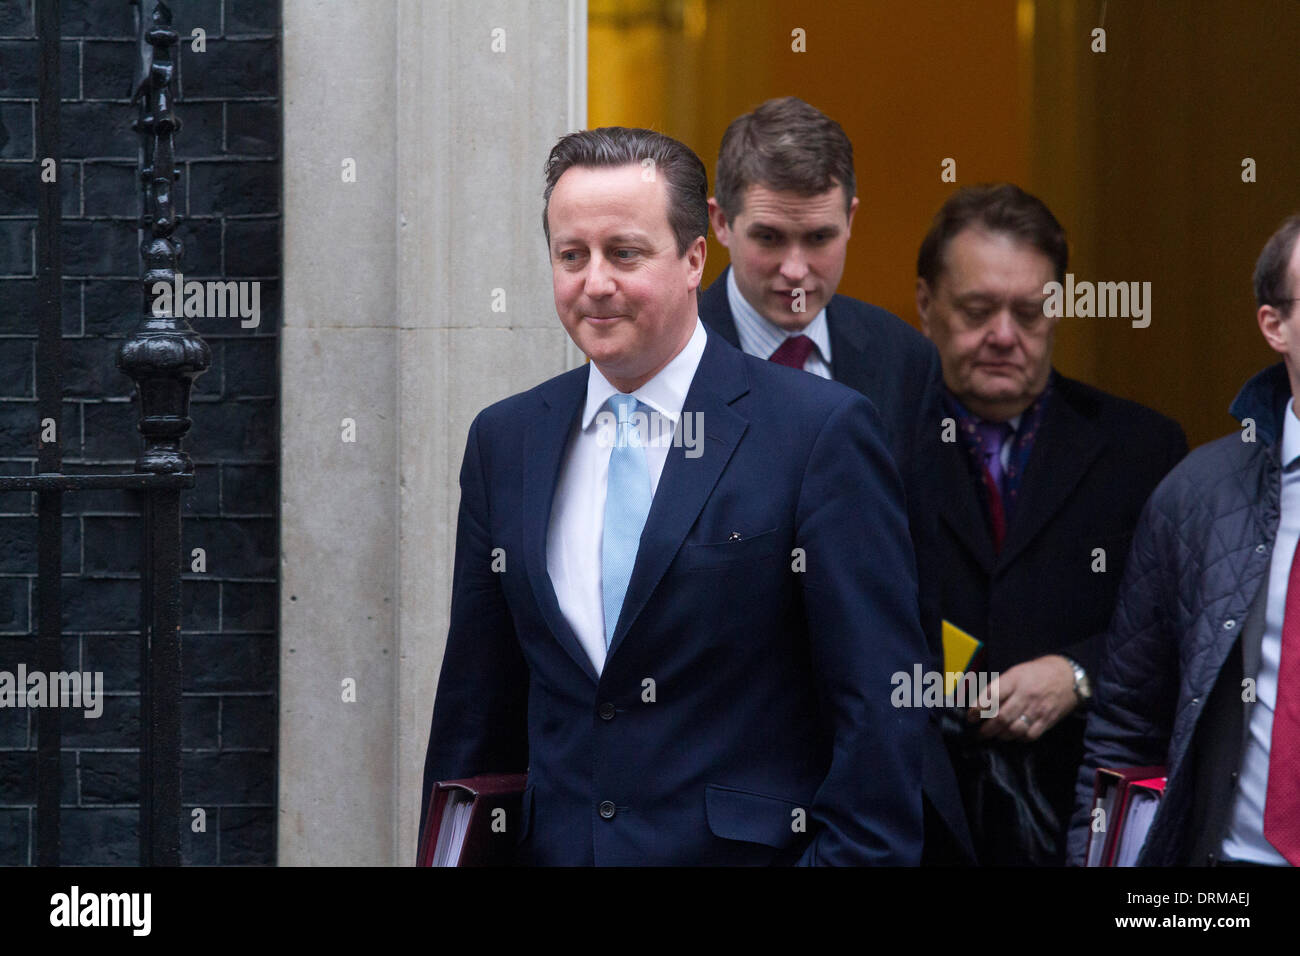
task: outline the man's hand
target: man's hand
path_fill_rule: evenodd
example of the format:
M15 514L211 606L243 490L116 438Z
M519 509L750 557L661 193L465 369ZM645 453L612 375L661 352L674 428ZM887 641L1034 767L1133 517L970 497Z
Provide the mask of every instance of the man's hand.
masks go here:
M980 737L1006 740L1035 741L1079 704L1074 688L1074 668L1064 656L1052 654L1019 664L1004 672L988 686L985 696L968 710L967 721L983 720ZM991 711L993 701L998 701L996 716L980 718L980 710Z

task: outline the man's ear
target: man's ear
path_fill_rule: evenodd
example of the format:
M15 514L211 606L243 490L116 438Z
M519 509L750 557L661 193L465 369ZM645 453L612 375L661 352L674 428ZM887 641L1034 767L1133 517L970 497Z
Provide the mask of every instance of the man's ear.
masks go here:
M698 236L685 253L689 263L688 285L691 290L696 290L700 286L707 252L707 239L703 236Z
M715 197L710 197L708 201L709 219L716 237L723 246L729 248L730 244L730 231L725 214L722 210Z
M1289 353L1289 339L1294 330L1274 305L1262 305L1257 312L1257 320L1261 331L1268 345L1275 351L1285 355Z
M916 283L916 306L922 329L927 338L933 339L931 332L931 324L929 312L934 297L927 282L924 278L918 276Z
M851 235L851 230L854 216L859 206L859 199L855 195L851 200L848 211L846 230L846 237Z

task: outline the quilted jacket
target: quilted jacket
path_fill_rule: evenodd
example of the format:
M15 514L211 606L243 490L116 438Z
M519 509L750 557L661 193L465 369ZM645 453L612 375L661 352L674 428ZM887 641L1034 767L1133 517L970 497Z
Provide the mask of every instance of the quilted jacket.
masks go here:
M1165 793L1138 863L1147 866L1184 864L1192 836L1188 824L1196 784L1188 751L1203 708L1259 589L1267 586L1271 554L1279 522L1281 429L1290 387L1284 364L1279 363L1254 376L1242 389L1229 409L1243 428L1193 451L1156 487L1140 518L1109 633L1086 732L1068 849L1068 862L1081 866L1087 848L1096 768L1165 764L1169 770Z

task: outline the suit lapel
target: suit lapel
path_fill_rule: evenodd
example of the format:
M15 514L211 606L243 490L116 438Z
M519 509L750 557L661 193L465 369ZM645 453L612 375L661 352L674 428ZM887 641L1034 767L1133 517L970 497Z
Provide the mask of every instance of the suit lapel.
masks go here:
M527 574L542 615L551 631L566 651L595 683L599 679L594 667L560 609L547 568L546 537L554 494L567 441L574 423L579 419L584 405L589 372L584 366L554 380L542 392L542 412L534 426L527 430L523 452L523 515Z
M644 529L621 612L608 652L611 658L645 606L693 526L746 429L748 422L729 405L748 390L748 377L744 368L744 355L711 334L683 405L683 414L702 414L703 442L698 457L686 458L684 444L671 447Z
M999 556L999 565L1008 565L1028 545L1065 503L1105 445L1105 434L1074 407L1070 399L1069 382L1060 379L1049 400L1039 434L1034 443L1021 485L1022 496L1008 525L1003 548Z
M991 574L997 561L991 533L980 496L984 494L983 485L971 472L967 462L967 454L961 439L942 445L939 457L940 478L939 486L947 491L940 498L940 516L986 573Z
M874 365L866 331L860 324L850 321L844 310L836 308L835 296L827 308L827 321L831 350L831 368L832 378L866 395L878 395Z

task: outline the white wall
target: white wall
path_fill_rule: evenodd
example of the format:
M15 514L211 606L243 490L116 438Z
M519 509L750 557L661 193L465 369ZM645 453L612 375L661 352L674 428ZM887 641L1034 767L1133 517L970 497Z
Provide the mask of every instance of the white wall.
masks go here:
M556 319L540 222L543 161L557 137L585 124L586 0L284 0L284 328L282 332L282 463L280 716L278 861L283 865L409 865L414 858L425 745L446 633L460 461L469 422L482 406L574 366L578 357ZM343 419L355 420L355 443L342 441ZM343 182L343 160L355 159L355 182ZM343 701L344 680L355 680L356 702ZM504 290L505 312L493 312L494 290Z

